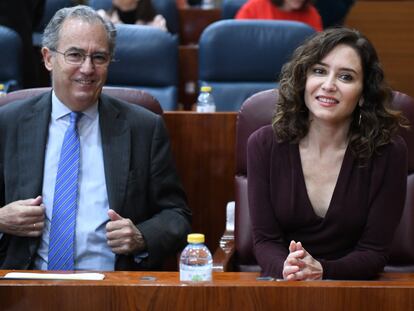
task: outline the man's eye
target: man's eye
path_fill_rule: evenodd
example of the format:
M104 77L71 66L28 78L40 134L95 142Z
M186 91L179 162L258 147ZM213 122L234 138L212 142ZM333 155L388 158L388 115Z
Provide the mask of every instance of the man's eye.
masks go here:
M80 60L84 57L83 56L81 53L77 52L67 52L66 55L67 58L71 60Z
M107 62L108 58L105 54L95 54L91 57L93 58L93 62L98 64L102 64Z

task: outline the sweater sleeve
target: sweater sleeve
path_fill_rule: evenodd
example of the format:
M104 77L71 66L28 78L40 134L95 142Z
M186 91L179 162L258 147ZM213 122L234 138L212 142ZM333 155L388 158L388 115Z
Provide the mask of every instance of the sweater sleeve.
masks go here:
M346 255L336 260L328 260L320 259L323 269L323 279L369 279L374 277L382 271L388 260L388 253L394 234L394 232L398 224L403 210L406 193L407 171L407 151L405 143L401 137L398 137L389 144L378 158L374 160L371 184L369 191L369 212L364 230L358 242L353 250Z
M270 126L265 131L261 130L255 132L248 141L247 154L248 190L249 208L252 225L254 245L254 252L257 260L262 269L262 275L282 278L283 264L288 254L288 250L284 243L283 233L278 223L271 204L270 195L270 180L269 182L271 149L273 138L273 132Z

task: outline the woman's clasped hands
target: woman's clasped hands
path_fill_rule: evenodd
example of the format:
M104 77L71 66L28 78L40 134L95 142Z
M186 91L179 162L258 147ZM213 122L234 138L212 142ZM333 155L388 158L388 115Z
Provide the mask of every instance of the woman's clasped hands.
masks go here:
M283 272L283 279L288 280L321 280L323 275L323 269L321 264L316 260L305 250L300 242L296 242L292 240L289 246L289 254L286 259L284 263Z

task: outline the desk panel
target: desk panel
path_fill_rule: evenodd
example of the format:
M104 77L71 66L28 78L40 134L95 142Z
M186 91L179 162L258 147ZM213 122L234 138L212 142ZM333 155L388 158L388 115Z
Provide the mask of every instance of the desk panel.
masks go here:
M306 281L302 282L270 281L256 281L257 273L214 273L212 282L201 284L187 284L178 282L178 272L109 272L104 281L22 281L0 280L0 310L40 310L44 311L85 310L211 310L219 311L239 310L315 310L319 311L354 310L374 311L387 310L414 310L414 278L412 274L404 275L393 274L374 281ZM156 281L140 281L141 276L156 276ZM4 275L7 271L0 271L0 275Z
M210 250L214 251L217 247L225 226L225 208L228 201L234 200L235 148L236 112L199 113L186 111L184 112L166 112L164 116L171 140L172 149L175 159L178 171L188 197L189 205L193 212L193 221L192 226L194 232L200 232L206 234L206 243Z

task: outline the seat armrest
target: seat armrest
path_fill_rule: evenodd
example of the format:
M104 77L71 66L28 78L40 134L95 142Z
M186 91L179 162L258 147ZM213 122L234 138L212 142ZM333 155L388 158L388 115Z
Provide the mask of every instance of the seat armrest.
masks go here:
M235 251L234 225L234 219L235 203L236 202L232 201L227 203L226 210L226 224L225 231L220 239L219 246L214 253L213 258L213 272L225 272L233 270L233 259Z

